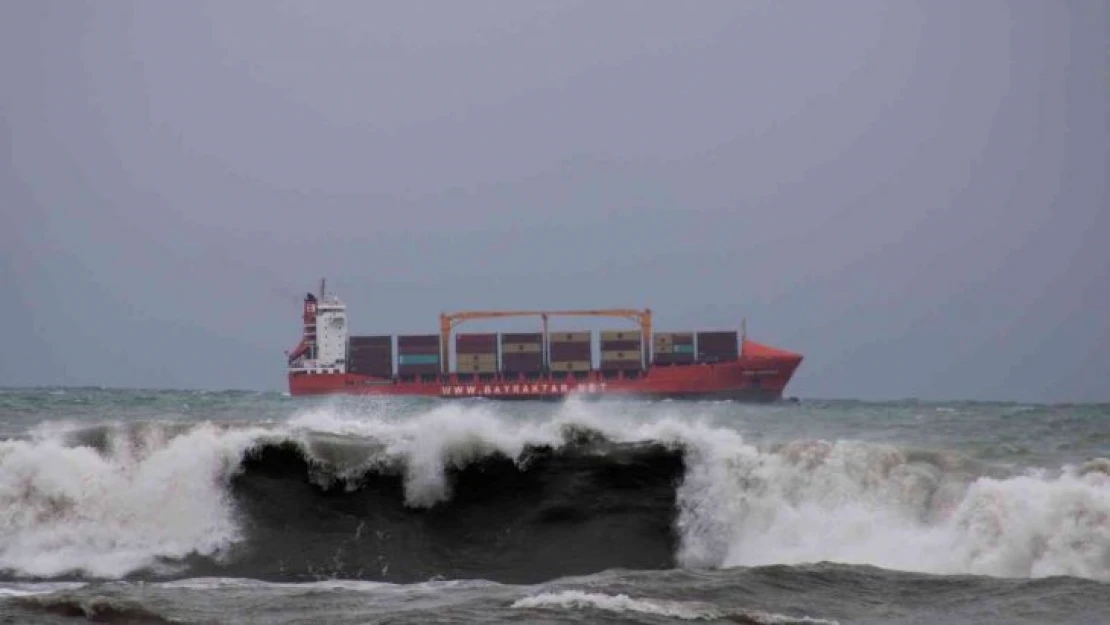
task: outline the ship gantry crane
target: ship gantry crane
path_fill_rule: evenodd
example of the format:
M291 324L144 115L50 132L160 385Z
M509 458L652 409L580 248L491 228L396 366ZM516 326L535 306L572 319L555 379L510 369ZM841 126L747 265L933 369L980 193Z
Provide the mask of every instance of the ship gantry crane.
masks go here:
M543 345L548 345L548 321L550 317L565 316L611 317L628 319L640 326L643 340L648 345L652 335L652 314L650 309L639 310L635 309L588 309L584 310L520 311L466 311L440 314L441 334L441 368L443 373L450 373L450 336L455 327L467 320L538 316L542 321Z

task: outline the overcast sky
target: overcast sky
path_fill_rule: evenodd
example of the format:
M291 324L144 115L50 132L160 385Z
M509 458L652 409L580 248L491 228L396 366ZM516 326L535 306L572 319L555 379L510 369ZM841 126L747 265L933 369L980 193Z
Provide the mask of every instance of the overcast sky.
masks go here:
M805 397L993 399L1024 401L1110 401L1110 259L1107 4L1101 0L1053 1L539 1L391 2L0 0L0 282L4 288L0 385L99 385L137 387L284 389L283 352L298 342L300 298L323 276L349 306L355 333L433 332L444 309L651 306L659 330L737 327L745 315L753 339L805 353L806 359L787 393ZM602 327L570 320L567 329Z

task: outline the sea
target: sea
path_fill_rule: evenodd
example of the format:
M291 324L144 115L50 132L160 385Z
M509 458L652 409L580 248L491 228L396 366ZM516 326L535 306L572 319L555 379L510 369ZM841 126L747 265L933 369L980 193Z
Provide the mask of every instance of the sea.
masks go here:
M0 390L0 623L259 624L545 623L942 624L1110 624L1110 405L802 400L765 405L707 402L569 399L545 403L352 397L296 398L277 393L46 388Z

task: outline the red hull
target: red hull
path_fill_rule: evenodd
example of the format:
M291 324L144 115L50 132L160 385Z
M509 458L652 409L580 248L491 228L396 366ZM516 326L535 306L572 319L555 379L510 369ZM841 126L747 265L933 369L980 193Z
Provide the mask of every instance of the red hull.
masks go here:
M334 394L441 397L446 398L481 397L493 399L556 399L569 395L690 399L726 399L763 402L779 400L802 359L801 355L746 341L741 359L729 362L652 367L634 377L621 376L611 377L595 370L588 372L584 378L545 376L535 380L501 374L490 380L475 380L473 376L453 374L438 376L435 381L416 382L354 374L335 373L331 374L289 373L289 391L293 396Z

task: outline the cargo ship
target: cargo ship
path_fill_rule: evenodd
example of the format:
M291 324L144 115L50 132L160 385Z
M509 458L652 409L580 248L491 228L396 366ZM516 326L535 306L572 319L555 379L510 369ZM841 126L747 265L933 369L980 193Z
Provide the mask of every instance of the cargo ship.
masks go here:
M749 340L743 321L740 330L710 330L679 332L654 332L651 309L467 311L441 314L439 333L407 335L349 335L346 304L326 292L323 280L318 294L307 293L303 301L303 325L300 343L286 354L289 391L292 396L339 394L506 399L559 399L567 396L737 400L755 402L770 402L782 399L784 390L802 360L802 355ZM456 334L456 326L469 320L535 317L542 326L538 332ZM560 317L608 317L632 322L634 328L599 332L595 366L594 331L551 331L549 320Z

